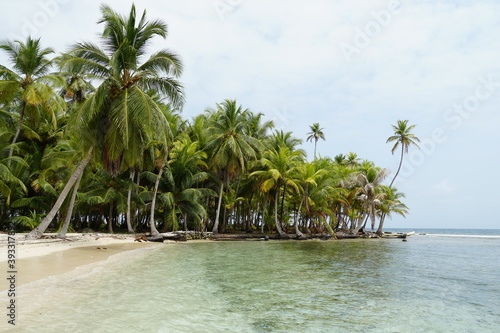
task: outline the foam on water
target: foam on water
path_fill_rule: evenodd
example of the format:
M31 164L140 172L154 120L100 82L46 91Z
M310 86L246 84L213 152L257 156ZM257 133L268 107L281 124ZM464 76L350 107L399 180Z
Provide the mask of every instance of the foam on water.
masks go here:
M500 239L500 236L494 235L478 235L458 234L435 234L429 233L431 234L419 234L419 236L439 237L445 237L464 238L474 238L493 239Z

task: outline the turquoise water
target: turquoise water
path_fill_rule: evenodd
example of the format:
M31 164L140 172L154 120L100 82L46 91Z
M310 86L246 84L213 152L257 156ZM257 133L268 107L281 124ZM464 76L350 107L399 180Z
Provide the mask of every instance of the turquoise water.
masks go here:
M85 267L20 288L18 331L33 332L500 332L500 231L483 231L481 235L468 232L456 233L449 231L412 235L407 242L395 239L324 241L214 242L195 242L164 245L158 249L143 249L114 256L104 262Z

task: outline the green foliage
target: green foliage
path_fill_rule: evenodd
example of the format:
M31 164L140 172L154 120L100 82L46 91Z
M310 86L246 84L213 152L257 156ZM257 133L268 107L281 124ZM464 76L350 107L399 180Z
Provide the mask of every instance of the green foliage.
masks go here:
M31 211L31 212L30 216L16 216L9 218L9 221L14 224L20 226L29 230L32 230L38 226L41 222L45 214L38 214L34 211Z
M272 122L265 122L263 114L250 111L233 100L226 99L189 121L182 118L181 109L185 96L179 79L184 69L179 55L165 49L148 51L153 38L167 38L167 25L161 20L146 21L146 11L138 16L134 5L126 16L103 4L99 21L103 29L99 43L77 42L69 52L50 59L54 50L41 47L40 40L7 41L0 43L0 50L8 54L10 68L0 64L0 223L13 222L26 229L36 228L56 201L74 171L91 147L97 152L81 177L73 209L66 198L57 216L62 221L67 216L72 217L69 230L98 229L110 223L126 230L125 216L129 216L134 231L148 229L153 205L152 223L165 230L207 230L220 224L222 230L270 231L289 232L293 226L297 232L327 232L333 235L340 230L356 232L370 220L373 228L378 218L380 230L386 217L408 215L408 207L401 201L404 196L395 187L383 185L389 171L358 157L355 153L339 154L333 158L316 156L316 145L319 139L325 140L325 133L318 123L312 124L306 140L315 143L314 161L307 161L305 152L301 149L302 141L289 132L275 129ZM405 120L393 125L394 133L386 142L394 144L392 152L401 147L402 155L420 140L410 132L415 128ZM154 186L159 179L157 193Z

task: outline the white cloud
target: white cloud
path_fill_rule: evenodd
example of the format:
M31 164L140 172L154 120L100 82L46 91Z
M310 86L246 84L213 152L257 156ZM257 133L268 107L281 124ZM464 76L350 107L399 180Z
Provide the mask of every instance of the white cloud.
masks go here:
M410 216L417 219L424 214L422 203L430 188L453 199L464 195L465 188L453 186L457 179L477 166L476 149L488 152L486 169L495 172L491 166L500 163L494 152L499 151L500 135L496 129L500 88L469 117L458 130L453 130L443 118L444 112L474 92L479 77L494 73L500 82L500 74L497 70L500 46L496 39L500 32L500 3L494 0L476 1L401 1L401 11L363 48L347 62L339 46L343 43L353 43L357 29L363 29L374 20L373 14L386 9L392 0L322 0L306 1L222 0L218 2L236 5L220 19L212 0L172 1L147 1L136 2L138 10L148 9L148 18L162 18L169 26L169 36L166 41L159 39L152 45L152 49L168 47L182 55L186 70L182 79L187 91L186 117L190 118L225 98L235 98L246 107L257 112L265 112L269 118L276 117L276 110L286 110L283 128L304 139L310 123L317 122L325 129L327 141L318 147L320 154L332 156L353 151L383 167L397 168L398 156L392 156L385 139L393 133L390 125L401 119L408 119L416 125L415 134L425 139L435 128L443 128L450 139L439 145L409 177L415 186L400 185L411 203L418 199ZM101 29L96 23L99 17L99 3L70 0L26 0L5 3L4 12L8 13L2 22L3 39L23 28L23 18L31 19L40 9L40 3L61 1L60 10L38 31L44 45L63 52L72 42L96 38ZM125 14L133 1L109 0L107 4ZM434 170L447 170L448 181L429 178ZM480 172L473 182L489 185L492 181L486 172ZM481 195L498 196L495 192L486 189ZM425 211L436 212L439 208L426 206ZM304 147L312 154L313 145L305 143ZM448 212L456 222L464 218ZM0 63L6 63L4 55L0 53Z
M447 196L452 194L456 191L456 187L450 183L449 179L445 179L434 185L430 188L430 194L434 196Z

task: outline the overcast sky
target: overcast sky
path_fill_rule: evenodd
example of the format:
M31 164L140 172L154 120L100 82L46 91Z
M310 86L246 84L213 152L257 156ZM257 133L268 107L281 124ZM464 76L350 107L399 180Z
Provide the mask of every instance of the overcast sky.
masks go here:
M318 142L318 154L331 157L352 152L396 173L400 154L392 155L386 139L394 133L391 126L401 119L417 125L414 132L423 142L420 150L412 148L403 163L403 170L395 184L407 196L405 201L411 210L408 218L395 217L385 225L396 228L500 228L500 218L496 208L500 207L499 178L500 146L500 2L493 0L472 1L462 0L434 1L323 0L303 1L225 0L155 1L135 1L138 11L146 10L150 19L160 18L168 24L170 34L166 40L156 39L150 50L169 48L180 54L186 69L181 79L186 89L187 101L183 111L184 118L189 119L224 99L236 99L238 103L255 112L261 112L279 128L292 132L304 141L303 147L312 159L313 144L305 141L310 125L319 121L327 140ZM24 39L28 33L42 38L42 45L64 52L72 43L85 40L97 41L102 28L96 22L100 18L99 1L53 0L4 1L0 39ZM130 10L131 1L113 0L104 3L125 14ZM5 56L0 54L0 63L7 64Z

